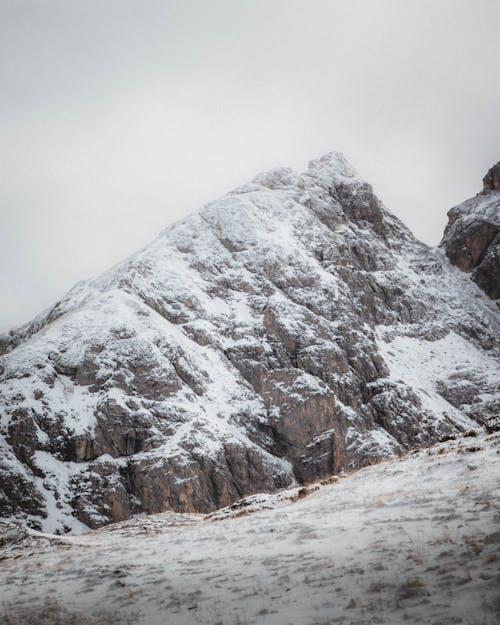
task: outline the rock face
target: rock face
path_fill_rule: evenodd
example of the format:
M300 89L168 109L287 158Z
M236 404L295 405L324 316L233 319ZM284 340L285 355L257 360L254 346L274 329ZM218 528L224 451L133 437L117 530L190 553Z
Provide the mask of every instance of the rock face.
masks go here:
M451 262L470 274L471 278L493 299L498 299L500 295L500 162L491 168L483 179L483 191L478 195L451 209L448 213L449 220L440 245L445 251Z
M420 244L400 221L390 214L340 154L332 153L312 162L304 174L281 168L265 173L168 229L146 248L95 280L78 284L50 310L1 338L0 377L0 514L49 531L78 531L126 518L137 512L210 511L257 491L271 491L373 462L490 421L498 412L498 318L495 306L461 270L450 266L442 252Z
M490 191L500 191L500 160L489 170L483 179L483 193L486 193Z

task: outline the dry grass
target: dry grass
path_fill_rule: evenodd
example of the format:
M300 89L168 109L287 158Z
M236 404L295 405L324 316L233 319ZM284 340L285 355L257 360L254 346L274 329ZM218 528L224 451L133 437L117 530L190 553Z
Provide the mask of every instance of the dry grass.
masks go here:
M125 617L114 612L104 610L87 613L68 609L55 598L46 598L44 602L37 605L21 606L3 604L0 610L0 625L131 625L136 621L137 615L133 614Z

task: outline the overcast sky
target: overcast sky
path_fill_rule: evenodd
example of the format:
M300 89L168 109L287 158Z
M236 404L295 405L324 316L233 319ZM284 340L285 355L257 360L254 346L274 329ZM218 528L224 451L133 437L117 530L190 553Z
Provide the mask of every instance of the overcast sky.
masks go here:
M97 274L145 244L166 225L267 168L285 164L303 170L308 160L331 150L340 149L385 202L422 240L434 245L440 240L448 208L479 191L483 174L500 156L500 2L496 0L363 0L177 0L0 0L0 263L0 331L27 320L60 298L76 281Z

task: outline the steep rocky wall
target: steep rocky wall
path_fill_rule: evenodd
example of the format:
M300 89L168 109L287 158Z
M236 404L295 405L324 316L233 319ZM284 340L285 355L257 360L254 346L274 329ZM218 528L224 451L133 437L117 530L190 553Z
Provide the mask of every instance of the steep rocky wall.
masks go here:
M448 221L441 244L451 262L464 271L469 272L471 277L490 298L497 300L500 296L500 161L490 169L483 179L483 191L475 197L451 209L448 213Z

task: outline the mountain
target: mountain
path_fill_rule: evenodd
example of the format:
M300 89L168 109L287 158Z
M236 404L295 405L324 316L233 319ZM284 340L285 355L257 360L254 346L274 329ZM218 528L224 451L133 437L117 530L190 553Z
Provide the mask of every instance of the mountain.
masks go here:
M483 192L459 205L452 208L448 213L449 220L440 245L445 251L451 262L470 274L472 279L493 299L498 299L500 295L500 161L488 171L483 180Z
M0 515L47 531L78 532L128 518L138 512L210 512L252 493L281 489L366 465L483 425L490 427L498 412L498 308L460 268L452 266L442 249L433 249L416 240L409 230L380 203L369 186L337 152L312 161L304 174L283 167L265 173L162 232L154 242L98 278L77 284L61 301L26 325L2 337L0 364Z
M10 625L279 625L299 624L398 625L404 623L432 625L474 624L493 625L500 620L498 560L500 483L498 477L500 433L445 442L391 462L384 462L338 479L268 495L256 495L208 515L164 513L147 517L141 516L78 536L53 536L0 523L0 621Z

